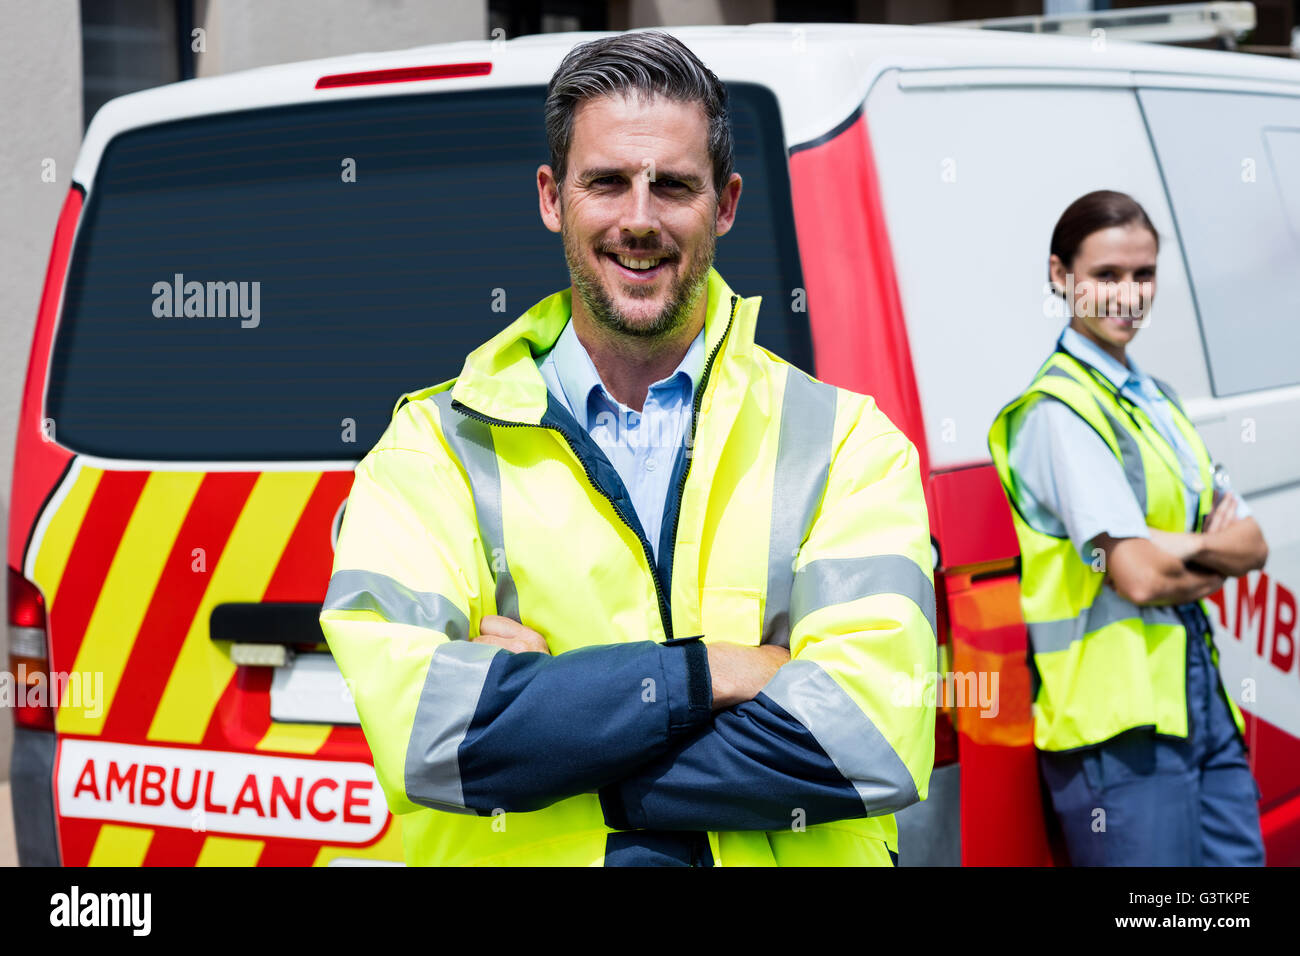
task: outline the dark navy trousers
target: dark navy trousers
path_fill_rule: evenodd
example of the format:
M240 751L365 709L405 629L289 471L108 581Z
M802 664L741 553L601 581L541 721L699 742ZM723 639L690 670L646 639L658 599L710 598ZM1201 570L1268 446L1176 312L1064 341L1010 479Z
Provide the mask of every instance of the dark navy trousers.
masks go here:
M1187 677L1189 732L1187 739L1158 736L1149 728L1130 730L1098 746L1067 752L1039 751L1039 765L1064 836L1073 866L1256 866L1265 863L1258 809L1260 794L1249 767L1244 746L1220 689L1220 679L1203 636L1209 625L1197 604L1178 608L1188 632Z

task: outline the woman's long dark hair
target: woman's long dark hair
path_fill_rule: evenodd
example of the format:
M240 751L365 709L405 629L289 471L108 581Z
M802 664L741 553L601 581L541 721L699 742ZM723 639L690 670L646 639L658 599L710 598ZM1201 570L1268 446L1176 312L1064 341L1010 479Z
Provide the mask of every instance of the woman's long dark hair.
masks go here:
M1058 256L1068 271L1083 241L1094 232L1111 227L1137 224L1150 230L1159 248L1159 234L1141 205L1128 194L1109 190L1097 190L1076 199L1061 215L1052 233L1050 244L1050 253Z

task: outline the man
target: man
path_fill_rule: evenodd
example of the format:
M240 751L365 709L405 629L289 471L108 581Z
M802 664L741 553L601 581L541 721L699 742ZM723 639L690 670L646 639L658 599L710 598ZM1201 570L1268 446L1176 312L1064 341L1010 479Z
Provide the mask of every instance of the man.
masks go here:
M401 815L407 861L422 864L699 865L892 863L898 850L893 812L925 797L933 756L933 707L896 699L900 679L934 671L936 654L928 527L915 449L865 397L818 382L753 343L758 301L739 298L712 268L714 245L735 221L742 182L733 170L725 87L680 42L662 33L637 32L579 45L560 64L548 87L545 118L552 160L536 172L542 220L562 237L573 286L539 303L467 358L459 378L403 397L384 436L358 467L320 623L352 691L390 809Z

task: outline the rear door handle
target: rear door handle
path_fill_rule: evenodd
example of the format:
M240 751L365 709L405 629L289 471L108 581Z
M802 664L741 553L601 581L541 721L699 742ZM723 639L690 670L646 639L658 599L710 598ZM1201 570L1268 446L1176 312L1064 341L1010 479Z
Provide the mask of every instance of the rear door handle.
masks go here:
M217 605L210 615L210 638L215 641L231 641L231 661L242 665L280 667L292 660L294 648L312 649L326 641L319 624L321 605L316 603L264 602L230 602Z

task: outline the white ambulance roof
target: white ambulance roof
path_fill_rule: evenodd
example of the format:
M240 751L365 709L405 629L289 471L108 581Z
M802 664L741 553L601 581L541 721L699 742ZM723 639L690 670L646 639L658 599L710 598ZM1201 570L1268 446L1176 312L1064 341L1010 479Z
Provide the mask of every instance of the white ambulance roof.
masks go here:
M1279 58L1108 40L1099 50L1092 40L956 28L853 24L758 24L746 26L666 28L689 45L723 80L762 83L774 91L779 101L788 144L804 143L829 133L860 106L875 79L886 69L1036 68L1176 74L1282 84L1300 93L1300 64ZM507 41L462 41L395 51L365 53L273 66L161 86L111 100L96 114L87 132L73 178L88 188L107 141L125 129L212 113L338 99L544 84L569 48L602 33L538 34ZM318 78L332 74L490 60L490 75L316 90Z

